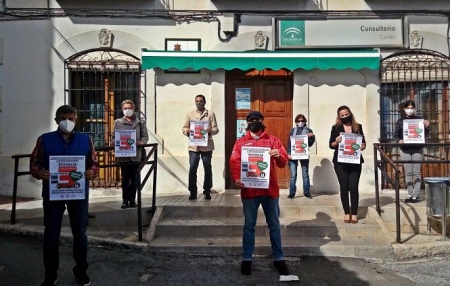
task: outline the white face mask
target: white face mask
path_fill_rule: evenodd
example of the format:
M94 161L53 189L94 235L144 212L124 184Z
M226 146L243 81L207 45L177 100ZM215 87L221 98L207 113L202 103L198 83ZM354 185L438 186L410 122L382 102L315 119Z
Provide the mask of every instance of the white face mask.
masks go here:
M65 120L63 120L58 123L59 128L63 133L67 133L67 134L72 132L75 126L75 124L74 122L67 119Z
M132 109L124 109L123 112L126 117L131 117L133 114L134 113Z
M298 122L297 125L299 127L304 127L305 126L305 122Z
M413 115L415 112L415 110L413 109L405 109L405 114L409 116Z

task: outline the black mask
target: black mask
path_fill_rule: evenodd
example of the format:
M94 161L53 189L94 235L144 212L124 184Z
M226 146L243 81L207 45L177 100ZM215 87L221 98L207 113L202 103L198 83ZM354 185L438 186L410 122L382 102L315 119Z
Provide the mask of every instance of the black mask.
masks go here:
M255 121L248 124L248 129L253 132L256 133L254 132L259 132L263 127L263 123L261 122L257 122Z
M352 116L350 115L346 117L340 118L341 123L343 124L347 124L351 122L352 120Z

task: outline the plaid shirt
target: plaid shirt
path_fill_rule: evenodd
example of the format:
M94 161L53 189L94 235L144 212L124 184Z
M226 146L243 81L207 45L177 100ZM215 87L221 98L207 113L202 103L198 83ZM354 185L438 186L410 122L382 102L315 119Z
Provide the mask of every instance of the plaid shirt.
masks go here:
M43 163L44 153L43 151L42 136L39 136L35 147L30 157L30 171L33 177L40 179L37 175L39 171L43 169L44 164ZM87 159L86 165L88 170L92 170L97 178L99 170L99 165L92 139L90 143L89 149L91 155Z

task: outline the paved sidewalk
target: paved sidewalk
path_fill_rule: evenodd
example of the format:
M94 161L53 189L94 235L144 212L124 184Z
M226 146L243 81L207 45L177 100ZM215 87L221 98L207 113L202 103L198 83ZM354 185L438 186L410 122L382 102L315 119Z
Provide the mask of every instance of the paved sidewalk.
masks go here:
M88 231L91 243L95 241L133 245L139 247L145 247L146 243L137 241L137 213L134 209L120 210L121 196L95 196L90 198L90 206L89 213L91 217L99 217L104 213L106 218L100 225L92 225ZM7 196L0 196L0 231L35 233L43 234L42 217L42 200L36 199L18 198L16 210L16 225L10 225L11 208L12 198ZM442 242L442 235L436 233L428 235L421 230L421 234L407 233L401 233L402 244L396 244L395 239L396 235L395 231L390 231L391 237L390 241L395 253L395 259L400 260L421 257L450 254L450 240ZM229 190L212 194L212 200L206 201L201 194L196 201L189 201L187 192L182 194L162 195L156 198L156 206L176 205L183 206L241 206L239 190ZM312 200L299 195L294 199L287 199L288 190L282 190L280 197L280 207L287 206L311 206L319 208L325 206L341 206L339 194L324 194L314 195ZM381 207L385 217L395 215L394 191L385 191L380 194ZM360 206L366 206L374 209L375 205L374 194L360 194ZM143 213L151 208L152 198L144 194L142 200ZM413 206L424 211L427 202L423 201ZM402 216L407 214L409 205L401 203L402 211ZM70 228L66 226L62 231L63 235L70 236ZM113 227L115 223L123 227ZM144 218L143 223L149 222Z

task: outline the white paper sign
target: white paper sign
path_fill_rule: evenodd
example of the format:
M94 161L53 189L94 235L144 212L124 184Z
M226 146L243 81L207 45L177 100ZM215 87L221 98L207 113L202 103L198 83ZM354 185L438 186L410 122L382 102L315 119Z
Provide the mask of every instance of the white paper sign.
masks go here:
M360 164L361 152L361 148L363 136L359 134L349 133L339 133L342 139L338 147L338 156L337 161L343 163Z
M136 157L137 155L136 136L136 130L132 129L134 130L115 130L115 157Z
M50 183L50 194L49 198L51 201L62 200L74 200L85 199L85 180L84 173L86 170L86 162L84 156L50 156L49 161Z
M308 136L306 135L296 135L294 136L290 136L291 146L291 159L294 160L308 159L309 157Z
M425 134L424 119L406 119L404 120L403 121L403 142L406 143L425 143Z
M208 144L208 134L207 130L209 126L209 122L207 121L192 120L190 123L189 146L207 146Z
M270 180L270 156L269 154L270 148L258 147L243 147L241 153L241 182L248 188L268 189Z

